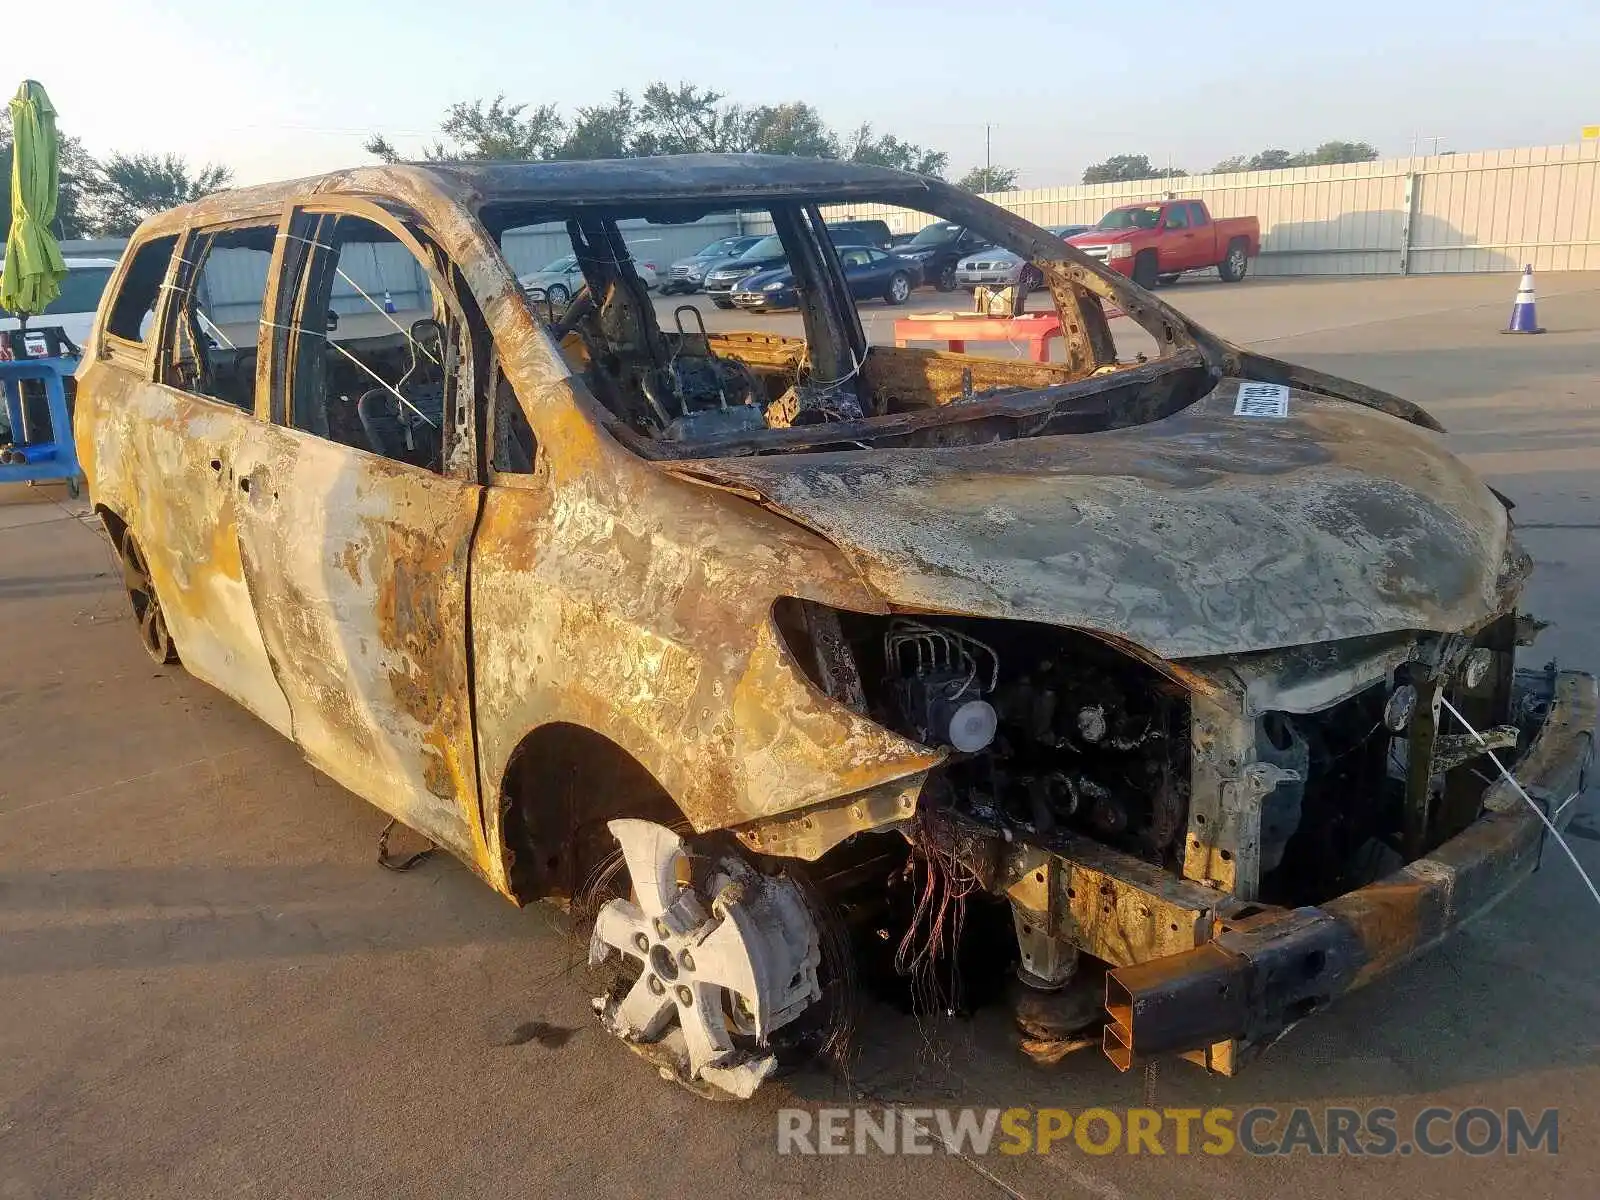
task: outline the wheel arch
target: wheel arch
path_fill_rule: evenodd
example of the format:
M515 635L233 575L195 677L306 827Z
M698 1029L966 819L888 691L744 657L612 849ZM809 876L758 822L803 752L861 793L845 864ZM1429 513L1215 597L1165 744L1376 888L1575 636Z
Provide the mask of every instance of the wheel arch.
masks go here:
M636 817L686 831L691 825L670 792L638 758L604 734L574 722L552 721L528 731L512 750L501 778L496 816L506 889L520 905L545 897L571 898L583 894L593 875L616 850L606 822L623 817Z
M93 510L100 519L115 548L120 546L121 539L128 527L128 521L108 505L103 503L94 503Z

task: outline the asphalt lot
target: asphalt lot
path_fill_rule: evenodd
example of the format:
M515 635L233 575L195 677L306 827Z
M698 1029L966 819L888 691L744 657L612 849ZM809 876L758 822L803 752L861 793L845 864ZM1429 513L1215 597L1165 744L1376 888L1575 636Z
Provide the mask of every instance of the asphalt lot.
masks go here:
M1181 1062L1121 1077L1093 1051L1043 1070L1018 1058L1004 1013L919 1025L885 1009L866 1012L852 1085L870 1103L1154 1107L1392 1105L1405 1116L1429 1105L1561 1109L1559 1156L1352 1159L1085 1156L794 1158L775 1154L775 1109L798 1103L846 1103L846 1084L817 1072L766 1087L750 1104L707 1104L662 1081L593 1024L575 946L557 913L514 910L449 859L397 876L373 864L381 814L311 771L287 743L218 693L143 656L99 527L56 489L0 489L0 1010L0 1200L46 1197L384 1196L960 1196L1342 1198L1365 1190L1420 1198L1511 1191L1523 1197L1596 1195L1600 1188L1600 971L1594 910L1568 865L1554 854L1525 889L1445 948L1294 1031L1238 1080L1210 1079ZM1513 500L1538 567L1525 604L1553 624L1538 648L1572 666L1600 666L1600 274L1539 277L1541 338L1500 337L1517 281L1512 276L1177 284L1167 298L1218 332L1257 349L1394 390L1424 404L1451 429L1450 443ZM793 330L794 317L710 313L712 325ZM882 342L895 311L872 303L862 313ZM1572 843L1589 870L1600 873L1600 846L1586 836ZM954 298L918 294L915 308L947 307ZM1596 827L1591 793L1578 832Z

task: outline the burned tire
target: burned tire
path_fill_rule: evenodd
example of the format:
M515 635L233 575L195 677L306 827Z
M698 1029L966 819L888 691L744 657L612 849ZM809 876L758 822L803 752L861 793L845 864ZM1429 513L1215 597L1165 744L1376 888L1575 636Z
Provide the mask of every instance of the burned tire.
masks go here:
M177 649L169 629L144 556L131 532L125 529L118 540L117 548L125 585L140 632L140 639L151 659L159 665L171 665L180 662Z
M1152 290L1158 285L1159 277L1158 258L1155 251L1144 251L1136 256L1131 277L1134 283L1144 288Z
M886 304L893 306L897 306L905 303L911 294L911 285L909 276L903 272L896 272L891 278L888 284L883 298Z
M1218 268L1219 277L1225 282L1238 282L1245 278L1249 264L1248 245L1246 239L1240 238L1230 242L1227 254Z

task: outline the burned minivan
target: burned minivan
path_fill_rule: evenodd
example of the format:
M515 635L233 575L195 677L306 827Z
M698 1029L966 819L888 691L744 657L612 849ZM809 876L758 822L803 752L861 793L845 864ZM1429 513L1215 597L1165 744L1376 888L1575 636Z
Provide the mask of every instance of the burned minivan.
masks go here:
M1591 676L1515 666L1538 626L1516 606L1531 564L1512 536L1510 505L1442 447L1436 422L1404 399L1236 348L1027 221L934 179L850 164L746 155L589 162L382 166L215 195L145 222L107 292L79 380L76 433L95 507L116 546L144 646L243 703L334 779L455 855L510 900L556 899L589 916L603 1025L688 1085L748 1096L786 1052L820 1044L874 945L899 946L898 970L924 971L961 952L962 913L987 914L987 972L1005 979L1032 1048L1098 1041L1117 1065L1171 1053L1230 1074L1294 1023L1436 942L1528 875L1588 769L1597 706ZM1063 325L1061 360L1043 363L874 344L866 337L824 217L876 201L954 221L1032 263ZM657 309L635 269L622 223L671 226L762 209L792 272L804 336L708 331L694 311ZM565 304L521 289L503 247L529 227L560 230L585 282ZM1120 357L1105 313L1115 304L1155 346ZM207 271L256 284L249 300L215 304Z

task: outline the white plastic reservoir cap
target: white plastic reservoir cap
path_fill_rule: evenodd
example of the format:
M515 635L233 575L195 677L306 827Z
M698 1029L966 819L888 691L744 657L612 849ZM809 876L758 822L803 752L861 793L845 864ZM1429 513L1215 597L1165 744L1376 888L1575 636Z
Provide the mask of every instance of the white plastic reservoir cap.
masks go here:
M957 749L967 754L981 750L990 744L996 734L998 722L996 710L984 700L972 700L961 705L952 716L948 736L949 742Z

